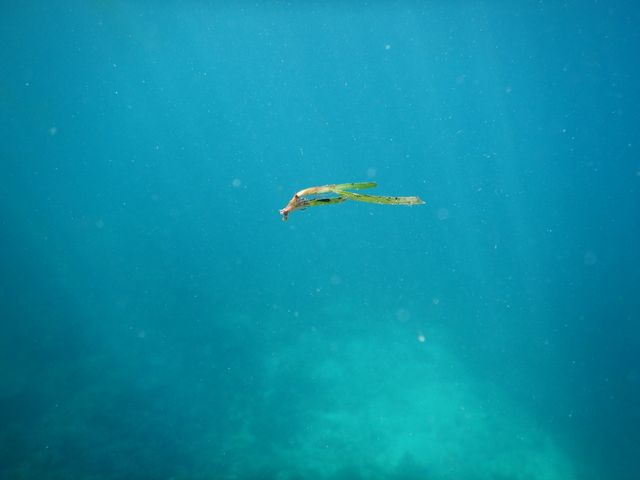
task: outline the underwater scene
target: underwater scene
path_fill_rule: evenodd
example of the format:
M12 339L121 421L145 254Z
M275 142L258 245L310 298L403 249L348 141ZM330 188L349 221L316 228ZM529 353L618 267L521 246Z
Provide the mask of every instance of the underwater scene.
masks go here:
M264 1L5 1L0 7L0 422L0 480L636 480L640 478L640 22L640 6L630 1Z

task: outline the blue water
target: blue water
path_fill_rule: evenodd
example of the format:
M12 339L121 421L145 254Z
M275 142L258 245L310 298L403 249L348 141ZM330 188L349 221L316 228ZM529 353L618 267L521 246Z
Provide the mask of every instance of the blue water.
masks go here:
M640 92L639 88L640 8L632 1L509 2L72 2L5 2L0 8L0 242L0 479L475 480L632 480L640 478ZM372 195L419 196L426 204L407 207L350 201L293 212L285 224L278 213L297 191L316 185L376 181Z

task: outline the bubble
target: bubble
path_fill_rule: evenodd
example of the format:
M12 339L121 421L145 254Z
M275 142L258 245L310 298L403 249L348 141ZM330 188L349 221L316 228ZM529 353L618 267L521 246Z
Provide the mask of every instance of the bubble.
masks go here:
M341 282L341 277L337 275L333 275L331 278L331 283L334 285L339 285Z
M237 179L234 179L232 183L233 186L237 188L238 187L240 187L242 183L241 180Z
M377 172L376 168L372 168L374 167L367 169L367 177L369 178L374 178Z
M98 220L97 222L96 220L95 226L98 228L103 228L104 226L104 221L102 220Z
M585 253L584 257L584 261L585 265L590 266L594 265L597 261L597 257L594 252L589 251Z

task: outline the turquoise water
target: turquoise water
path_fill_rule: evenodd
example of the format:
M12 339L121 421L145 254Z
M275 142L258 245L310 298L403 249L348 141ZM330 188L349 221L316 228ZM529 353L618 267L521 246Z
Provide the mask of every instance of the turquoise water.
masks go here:
M640 194L638 53L640 45L640 9L632 2L346 2L14 2L0 6L0 186L2 245L0 272L0 479L359 480L634 480L640 470L640 257L638 245ZM419 196L426 204L409 207L350 202L293 212L285 224L278 213L297 191L320 184L377 182L373 195Z

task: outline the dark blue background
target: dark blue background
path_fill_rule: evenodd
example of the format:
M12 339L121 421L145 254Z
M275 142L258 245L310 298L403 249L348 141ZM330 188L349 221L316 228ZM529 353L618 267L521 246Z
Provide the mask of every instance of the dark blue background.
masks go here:
M486 439L458 425L443 453L433 448L424 460L391 455L386 471L371 474L362 453L342 446L341 471L314 471L292 452L302 452L306 432L329 403L358 405L377 390L355 385L349 401L335 386L362 377L349 369L377 354L385 366L398 349L418 354L389 371L389 378L409 378L428 364L437 371L456 365L453 383L474 391L479 406L495 398L510 405L496 423L506 432L525 417L581 479L635 479L640 468L640 417L639 92L640 10L633 2L265 2L11 2L0 7L0 186L2 245L0 285L0 478L426 478L556 478L554 469L500 468L472 455ZM296 191L318 184L377 181L375 195L419 195L427 204L410 208L351 202L293 213L285 224L278 214ZM449 352L430 363L418 353L423 344ZM316 359L336 353L341 377ZM446 448L456 449L469 465L459 472ZM390 430L372 420L373 437ZM381 384L379 399L399 388ZM434 386L433 401L450 398ZM321 386L314 383L317 371L327 372ZM392 434L381 451L400 443ZM323 456L307 442L308 457Z

